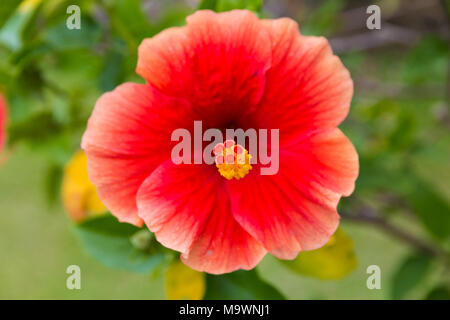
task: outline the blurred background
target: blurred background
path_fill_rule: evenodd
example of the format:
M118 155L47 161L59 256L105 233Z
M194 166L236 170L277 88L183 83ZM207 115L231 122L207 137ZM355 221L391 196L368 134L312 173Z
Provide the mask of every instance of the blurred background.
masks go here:
M124 267L107 258L96 257L80 230L80 223L103 210L89 201L76 200L83 183L70 181L84 179L83 160L74 158L80 146L80 139L96 100L103 93L126 81L143 82L135 73L138 46L142 39L152 36L167 27L184 24L185 17L199 8L212 8L220 12L235 8L248 8L267 18L289 17L298 21L302 34L325 36L351 73L355 84L355 93L349 116L340 127L358 149L361 168L354 195L340 202L342 236L337 236L335 247L290 264L282 263L268 254L257 268L259 277L289 299L416 299L435 298L450 299L450 116L449 111L450 79L449 73L450 1L444 0L320 0L208 0L116 0L93 1L37 0L18 1L2 0L0 7L0 90L6 99L9 111L7 146L0 156L0 299L164 299L167 295L167 272L147 267ZM66 268L74 263L82 269L82 290L66 289ZM381 9L381 30L370 30L366 27L367 7L376 3ZM81 30L66 28L67 7L74 4L81 8ZM381 288L371 290L366 286L367 268L375 264L381 269ZM322 263L332 270L327 275L316 271Z

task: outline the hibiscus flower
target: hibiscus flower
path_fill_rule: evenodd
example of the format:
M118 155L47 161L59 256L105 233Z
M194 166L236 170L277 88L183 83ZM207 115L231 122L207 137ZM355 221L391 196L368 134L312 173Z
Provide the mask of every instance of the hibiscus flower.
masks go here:
M100 199L119 220L140 226L144 223L164 246L180 252L182 261L193 269L216 274L254 268L268 251L280 259L293 259L300 251L317 249L327 243L339 224L339 217L336 209L339 199L352 193L358 172L358 156L351 143L337 127L347 115L353 92L353 84L349 73L332 51L326 38L302 36L292 19L260 20L250 11L238 10L218 14L207 10L197 12L187 18L187 26L166 29L152 38L144 40L139 48L137 72L146 80L146 84L124 83L97 101L81 144L87 155L90 179L97 188ZM171 159L171 151L176 142L171 141L171 133L180 127L192 132L194 121L202 121L204 128L279 129L279 171L273 175L262 175L256 168L262 164L238 164L235 179L217 164L175 164Z

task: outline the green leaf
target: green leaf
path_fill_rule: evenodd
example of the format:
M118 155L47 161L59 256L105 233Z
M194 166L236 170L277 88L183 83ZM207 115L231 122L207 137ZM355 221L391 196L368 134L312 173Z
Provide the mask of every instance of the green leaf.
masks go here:
M449 56L450 49L448 44L445 40L435 36L428 36L423 38L419 44L415 46L409 55L406 60L406 65L404 71L404 78L405 82L412 85L427 84L445 84L447 73L447 68L450 55Z
M392 285L392 295L393 299L403 299L418 285L424 280L430 268L432 260L428 255L420 254L415 254L408 257L401 265L394 275Z
M104 264L109 267L117 268L129 271L147 273L152 271L165 261L166 255L160 247L155 241L149 250L143 250L134 246L132 237L143 230L130 224L118 222L116 218L110 215L95 218L75 226L84 248L94 257Z
M246 300L255 299L262 299L281 300L286 298L275 288L261 279L258 275L257 271L254 269L250 271L244 271L242 270L227 274L221 275L207 275L207 287L204 299L206 300L235 299L242 299Z
M308 12L308 16L304 18L306 18L306 23L302 27L302 33L306 34L323 35L329 35L339 30L340 26L339 14L344 8L345 2L341 0L327 0L321 2L313 12Z
M113 90L120 82L121 70L123 62L123 55L117 51L111 50L106 54L105 61L102 72L99 77L99 83L100 89L104 92Z
M198 10L207 9L215 11L220 12L228 11L236 9L245 9L253 11L256 13L261 13L262 6L263 4L263 0L204 0L199 3Z
M14 143L20 140L25 140L36 143L40 143L47 142L47 140L52 138L60 133L62 129L61 125L54 119L54 115L48 110L43 110L32 114L24 120L15 122L10 125L8 130L10 135L9 142Z
M46 196L47 201L50 206L54 205L59 197L60 193L61 184L63 173L63 169L60 165L56 164L51 164L47 170L45 177L44 184L44 189Z
M447 240L450 236L450 205L432 186L418 178L415 180L415 187L413 192L407 196L410 201L412 206L412 207L424 226L431 235L440 240Z
M450 300L450 288L443 285L435 288L428 293L425 299L428 300Z
M219 0L201 0L197 8L199 10L203 10L207 9L216 11L217 9L217 4Z
M10 17L3 27L0 32L0 43L2 43L9 48L14 51L18 50L22 47L23 43L23 34L27 26L30 22L39 7L41 0L26 0L21 2L16 11Z
M228 11L236 9L245 9L253 11L256 13L261 13L262 6L263 2L263 0L218 0L217 5L217 11L221 12Z
M138 0L116 0L108 3L106 8L110 17L113 29L120 37L126 41L131 51L134 52L140 42L145 38L152 36L153 32L152 26L150 25L148 17L144 13L141 6L142 2Z
M70 50L59 52L38 61L39 68L45 81L55 87L60 88L75 98L82 100L82 105L90 111L94 104L100 93L98 89L98 76L102 70L103 62L102 57L85 50L80 49L76 50ZM87 98L93 96L92 100ZM70 73L70 77L66 76Z
M21 2L17 0L2 0L2 4L0 7L0 28L1 28L18 6Z
M52 49L60 51L65 50L83 49L92 50L93 44L100 42L101 33L101 29L87 17L83 19L83 22L81 30L73 29L71 30L66 27L66 22L65 20L48 29L43 32L43 39Z

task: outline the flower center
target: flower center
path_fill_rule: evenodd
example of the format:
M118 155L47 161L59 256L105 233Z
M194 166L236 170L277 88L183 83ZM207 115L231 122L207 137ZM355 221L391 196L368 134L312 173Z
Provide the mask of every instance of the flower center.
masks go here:
M231 140L228 140L223 143L220 143L215 146L214 150L216 166L220 174L227 179L230 180L233 178L240 179L246 176L252 168L250 162L251 156L245 148Z

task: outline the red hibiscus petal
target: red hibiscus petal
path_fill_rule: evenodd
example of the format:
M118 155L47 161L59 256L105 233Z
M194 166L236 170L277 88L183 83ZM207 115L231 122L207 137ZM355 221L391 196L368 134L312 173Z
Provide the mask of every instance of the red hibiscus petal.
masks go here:
M349 196L353 191L355 187L355 181L358 175L359 169L358 155L351 141L338 129L334 128L329 130L312 133L305 137L298 137L296 141L292 141L291 145L285 146L280 155L291 171L298 170L297 163L302 163L300 170L307 174L309 180L316 183L322 187L344 196Z
M311 250L321 247L327 242L338 226L339 218L336 209L340 196L350 194L354 187L354 182L358 173L358 160L356 152L349 140L337 128L327 131L314 134L294 144L280 152L280 169L276 175L268 176L262 176L253 170L243 180L230 180L227 184L232 203L232 213L241 226L262 243L268 251L280 258L293 259L301 250Z
M312 130L334 128L344 120L348 113L353 93L353 84L349 72L343 65L338 57L333 54L328 42L324 37L318 37L302 36L298 30L298 24L289 18L274 20L266 20L262 22L271 35L272 43L272 66L266 73L266 85L260 108L256 117L260 127L275 128L280 128L280 143L295 137L300 133Z
M263 247L243 229L234 219L230 209L229 199L223 187L223 180L213 167L198 165L174 165L171 161L167 161L156 169L142 185L138 193L137 199L139 214L151 231L155 233L157 240L167 247L182 252L182 260L189 266L197 270L212 273L221 273L230 272L240 268L251 269L261 260L265 253Z
M192 268L197 270L215 274L219 274L231 272L240 269L250 270L256 266L261 260L266 252L263 246L237 223L231 212L229 201L226 197L219 197L216 201L216 207L210 218L205 222L203 231L199 236L188 254L183 254L181 257L184 263Z
M203 120L207 126L224 126L242 112L242 106L247 106L249 111L258 104L263 93L265 82L265 72L270 67L271 57L270 39L267 32L262 28L258 19L253 13L242 9L218 14L211 11L199 11L188 17L186 27L168 29L150 39L145 39L140 46L137 73L164 92L169 95L187 97L193 105L196 110L201 112Z
M142 183L158 165L170 158L171 147L174 145L170 143L171 134L174 129L180 127L185 127L189 117L184 116L189 108L186 102L167 97L148 85L126 83L103 95L97 102L82 140L82 147L85 151L88 159L88 170L90 179L97 188L100 199L105 205L119 220L137 225L142 225L142 220L137 216L136 196L138 189Z

